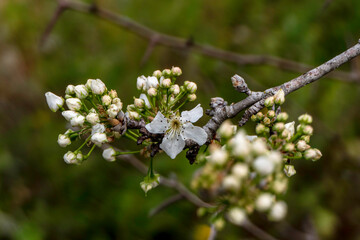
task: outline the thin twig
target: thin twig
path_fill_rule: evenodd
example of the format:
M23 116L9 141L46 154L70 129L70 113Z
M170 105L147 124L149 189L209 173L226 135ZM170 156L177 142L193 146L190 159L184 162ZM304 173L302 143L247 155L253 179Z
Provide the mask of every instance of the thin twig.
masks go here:
M216 229L214 225L211 225L210 229L210 233L208 239L209 240L215 240L217 233Z
M185 198L180 194L176 194L167 199L154 208L149 211L149 217L152 217L160 212L169 206Z
M272 236L258 227L250 221L248 220L247 220L242 224L241 225L242 227L253 235L257 237L258 239L265 240L278 240Z
M156 44L157 44L181 50L188 49L203 55L224 61L236 63L239 65L269 65L283 70L302 73L310 70L312 67L308 65L290 60L268 55L240 54L224 50L208 45L203 45L196 43L192 40L173 36L156 31L138 23L131 19L121 15L102 8L93 4L88 4L71 0L59 0L64 8L62 10L67 9L85 13L91 14L107 21L121 27L126 30L132 33L151 42L155 38L157 39ZM346 82L360 82L360 76L352 72L346 72L337 70L328 75L329 77L342 80ZM42 45L58 19L58 17L52 20L41 38L42 39L41 43Z

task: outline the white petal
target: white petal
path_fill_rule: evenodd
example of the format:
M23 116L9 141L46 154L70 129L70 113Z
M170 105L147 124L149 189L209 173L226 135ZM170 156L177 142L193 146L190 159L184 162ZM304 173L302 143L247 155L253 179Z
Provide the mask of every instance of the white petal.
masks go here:
M168 122L167 120L161 112L158 112L156 116L151 123L148 124L144 127L151 133L157 134L161 133L164 133L168 128Z
M161 144L160 143L160 148L166 152L168 156L173 159L183 150L185 146L185 142L180 136L176 136L170 139L168 135L165 135Z
M151 105L146 95L142 93L141 95L140 93L140 99L143 99L147 108L151 108Z
M194 141L200 145L200 146L204 144L205 143L207 139L207 135L204 129L200 127L194 125L190 123L186 123L188 124L184 124L184 131L182 134L182 136L186 139L190 139Z
M199 103L196 107L189 111L183 111L181 114L182 120L193 122L193 123L199 120L203 115L203 108L202 108Z

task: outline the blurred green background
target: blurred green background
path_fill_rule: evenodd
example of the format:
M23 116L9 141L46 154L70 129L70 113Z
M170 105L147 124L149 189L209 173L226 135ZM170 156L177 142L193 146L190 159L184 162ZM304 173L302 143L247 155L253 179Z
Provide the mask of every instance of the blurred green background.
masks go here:
M185 201L178 202L152 218L147 217L149 210L176 192L160 186L145 197L139 186L143 176L124 162L109 163L102 159L99 149L81 166L66 165L61 157L67 150L59 147L56 141L58 134L65 132L65 122L60 113L53 113L47 108L44 93L50 91L62 96L66 85L85 83L88 78L100 78L111 88L116 89L125 104L130 104L136 92L136 76L149 75L155 70L179 65L184 73L180 81L189 80L198 83L198 100L206 108L211 97L221 96L231 103L245 97L232 89L230 78L233 74L242 75L253 90L262 90L282 83L300 75L265 66L239 66L185 51L180 51L157 46L144 66L140 64L148 43L142 39L114 25L89 15L68 11L60 19L42 48L38 48L39 39L56 8L56 0L0 0L0 239L205 239L207 219L197 219L193 205ZM260 0L188 1L100 0L99 6L118 12L158 31L240 53L273 55L313 65L319 65L357 42L360 35L360 0L338 0L270 1ZM336 80L324 78L289 95L284 107L294 121L301 114L307 112L315 116L313 145L323 151L323 158L316 163L301 161L295 163L297 174L291 178L289 190L285 197L290 208L285 222L269 223L264 216L255 214L252 219L258 226L280 239L360 239L360 84L351 84ZM190 166L182 154L175 161L163 156L155 160L155 168L162 174L176 173L179 179L188 184L197 166ZM241 229L228 224L217 239L254 239L252 235ZM360 57L352 61L352 70L360 71ZM249 133L253 133L253 124L249 123L245 127ZM346 64L341 70L350 70L351 64ZM122 141L124 148L135 148ZM199 124L203 124L209 119L206 115Z

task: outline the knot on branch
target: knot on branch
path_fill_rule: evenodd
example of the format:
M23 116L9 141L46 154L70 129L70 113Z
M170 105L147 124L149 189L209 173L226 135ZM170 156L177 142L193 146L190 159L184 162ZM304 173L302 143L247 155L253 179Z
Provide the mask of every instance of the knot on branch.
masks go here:
M207 109L205 113L209 116L213 116L215 115L217 110L222 108L228 105L227 101L220 97L214 97L216 98L211 98L211 100L210 105L209 103L211 109Z
M238 92L244 93L248 95L251 95L252 92L251 91L248 87L244 79L238 75L236 74L231 78L233 86Z
M189 161L190 164L193 164L195 161L199 151L200 147L197 143L192 140L188 140L190 139L186 140L186 147L187 145L189 149L186 153L186 157Z

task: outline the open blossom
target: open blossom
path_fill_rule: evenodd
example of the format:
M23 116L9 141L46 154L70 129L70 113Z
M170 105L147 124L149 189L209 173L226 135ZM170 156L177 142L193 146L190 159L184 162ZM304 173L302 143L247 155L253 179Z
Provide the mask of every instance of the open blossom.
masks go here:
M64 100L63 98L56 95L51 92L46 92L48 93L45 93L46 100L49 107L53 112L56 112L59 108L63 106L64 102Z
M192 124L202 117L203 113L203 109L199 104L193 109L189 111L182 111L181 116L175 115L171 116L167 118L159 111L156 116L152 122L146 125L146 129L151 133L158 134L165 134L162 142L159 147L163 150L173 159L182 151L185 146L185 140L190 139L196 142L197 144L202 145L207 141L207 135L205 130Z

